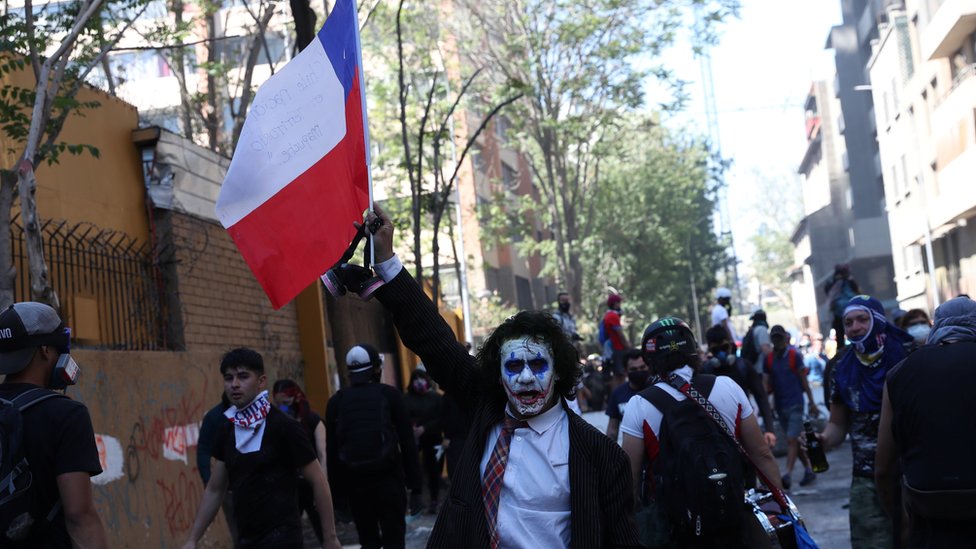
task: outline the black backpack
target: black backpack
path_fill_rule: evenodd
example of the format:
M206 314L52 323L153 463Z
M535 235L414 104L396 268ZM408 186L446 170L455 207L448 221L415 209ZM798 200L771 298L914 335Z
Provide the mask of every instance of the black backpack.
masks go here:
M659 439L660 451L653 465L656 503L674 528L685 536L707 536L711 533L740 528L743 515L744 480L743 461L736 446L695 401L688 399L678 401L659 387L652 386L638 393L653 404L663 415ZM716 376L699 375L694 378L694 386L705 396L710 395Z
M12 400L0 399L0 547L7 542L22 541L29 535L32 525L42 518L51 521L60 509L60 502L53 507L46 517L35 517L36 496L31 469L27 459L23 442L23 422L22 413L30 407L50 398L67 398L65 395L44 389L36 388L24 392Z
M397 463L398 453L398 439L391 416L389 399L383 393L383 386L378 383L369 383L363 385L350 387L340 392L339 397L337 425L338 457L340 462L350 470L360 472L375 472L388 470Z

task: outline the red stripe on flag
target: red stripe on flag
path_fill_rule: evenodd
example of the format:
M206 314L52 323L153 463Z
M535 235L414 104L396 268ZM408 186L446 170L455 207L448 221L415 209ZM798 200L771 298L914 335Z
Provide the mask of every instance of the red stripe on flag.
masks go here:
M351 222L361 220L362 213L368 206L368 185L359 79L357 74L346 102L346 136L319 161L257 208L227 230L276 310L289 302L337 261L356 233Z

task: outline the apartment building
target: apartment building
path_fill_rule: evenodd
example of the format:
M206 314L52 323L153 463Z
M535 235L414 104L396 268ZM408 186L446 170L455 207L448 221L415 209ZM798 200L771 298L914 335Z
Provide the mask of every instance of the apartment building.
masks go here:
M841 105L831 81L817 81L812 84L804 104L807 148L798 170L802 178L801 186L803 196L804 216L795 229L791 239L794 247L794 266L791 273L794 313L802 330L816 332L829 330L831 322L830 310L823 287L833 274L834 264L850 260L850 229L852 225L851 194L851 181L847 166L847 153L843 135Z
M919 307L931 310L946 299L976 291L976 228L970 224L976 214L976 187L971 180L976 168L976 3L965 0L911 0L890 6L880 26L868 66L875 103L879 105L876 115L881 163L885 174L887 209L893 251L897 297L902 309Z

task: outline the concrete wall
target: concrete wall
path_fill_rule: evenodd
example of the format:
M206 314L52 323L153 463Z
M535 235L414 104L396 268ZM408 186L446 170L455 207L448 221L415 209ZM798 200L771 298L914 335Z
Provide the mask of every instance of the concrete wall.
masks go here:
M204 488L196 467L196 450L199 425L204 414L219 401L222 385L218 369L221 353L214 351L177 352L126 352L74 350L72 354L83 368L79 385L68 390L69 396L86 404L91 414L104 473L93 479L94 501L108 535L109 546L115 548L177 547L184 540L198 509ZM205 535L202 547L230 547L229 535L221 513Z

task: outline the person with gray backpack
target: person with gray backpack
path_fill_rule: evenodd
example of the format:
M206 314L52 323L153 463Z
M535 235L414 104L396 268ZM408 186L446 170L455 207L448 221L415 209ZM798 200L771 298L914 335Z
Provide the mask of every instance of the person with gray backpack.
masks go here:
M80 369L70 355L70 333L54 309L44 303L22 302L12 305L0 314L0 373L6 376L0 387L0 535L0 547L14 549L90 547L98 549L108 547L105 532L93 502L90 477L101 473L93 426L86 406L57 392L76 382Z

